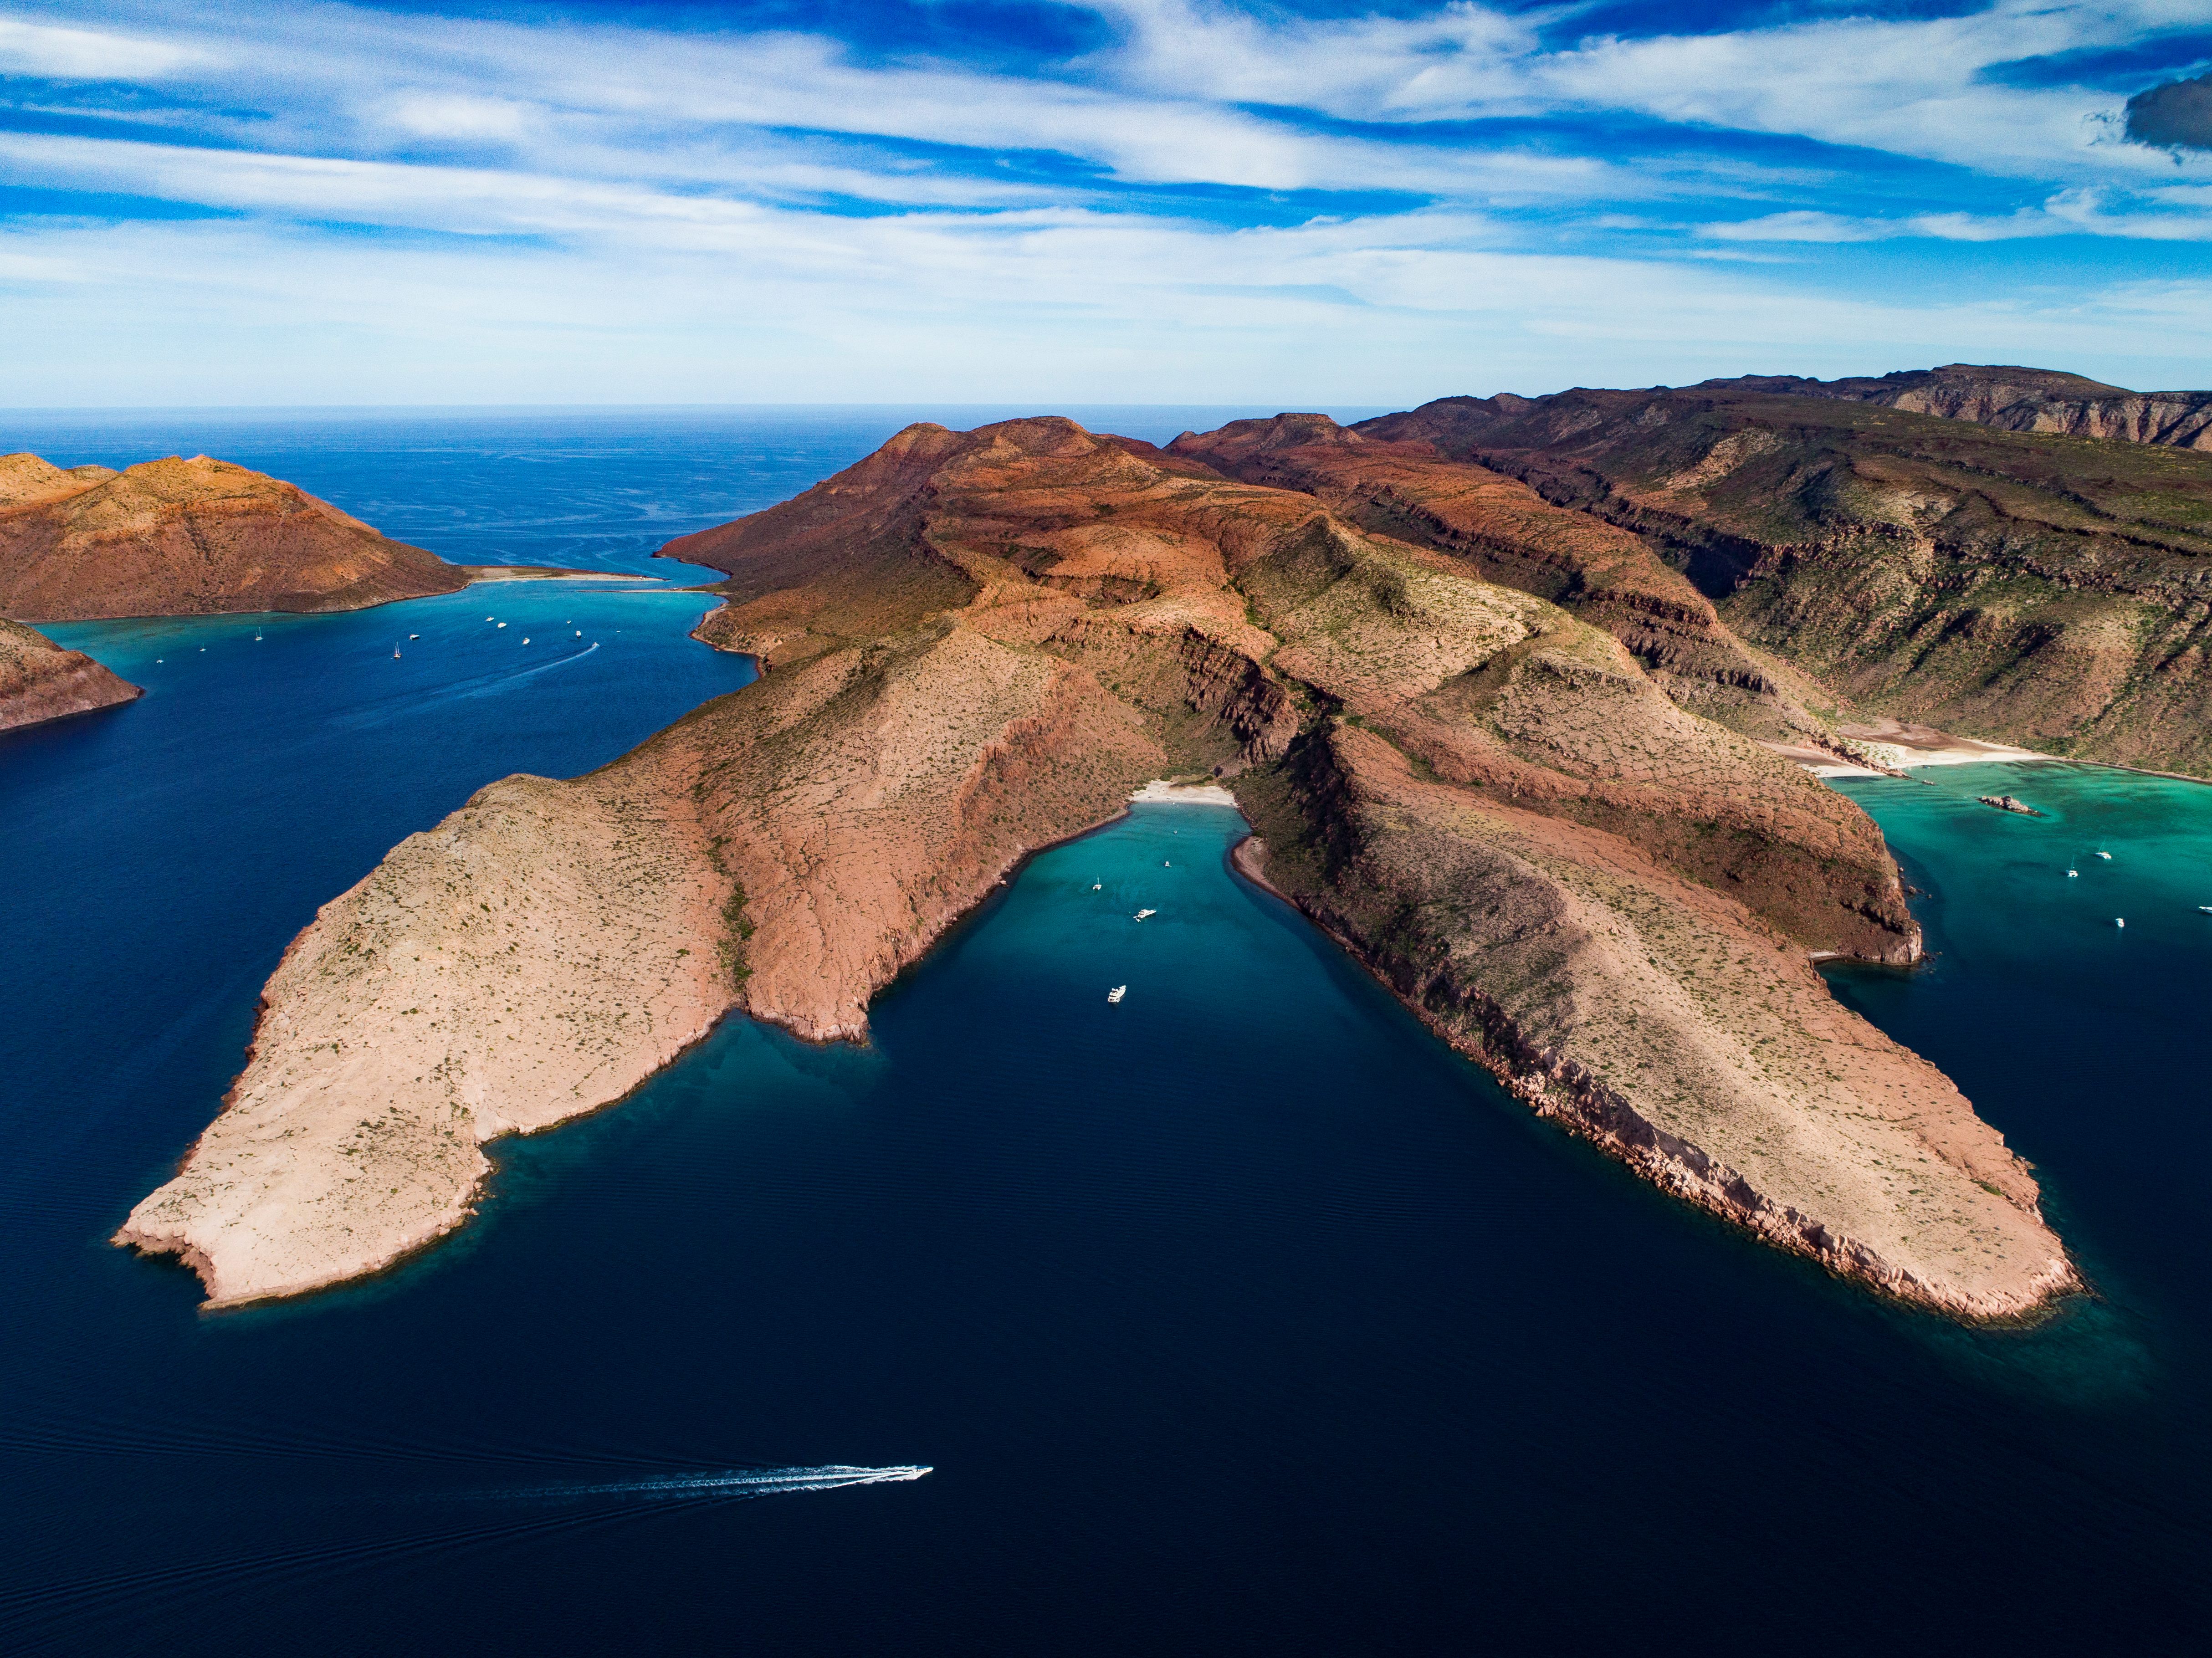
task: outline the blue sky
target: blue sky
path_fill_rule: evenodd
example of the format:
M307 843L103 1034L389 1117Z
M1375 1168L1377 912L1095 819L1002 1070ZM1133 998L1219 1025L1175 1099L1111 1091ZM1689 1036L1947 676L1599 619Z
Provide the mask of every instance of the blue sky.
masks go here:
M1676 382L1743 372L1864 373L1956 360L2036 362L2142 386L2212 385L2212 149L2156 149L2128 139L2129 97L2212 69L2212 11L2203 0L1685 1L1672 4L1183 0L781 0L719 5L0 3L0 405L950 401L1407 404L1450 392Z

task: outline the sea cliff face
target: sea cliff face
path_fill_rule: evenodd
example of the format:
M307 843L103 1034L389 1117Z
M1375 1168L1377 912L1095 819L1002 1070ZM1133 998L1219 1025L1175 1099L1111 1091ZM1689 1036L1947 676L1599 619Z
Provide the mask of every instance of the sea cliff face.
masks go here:
M1571 392L1547 398L1449 398L1359 426L1376 439L1426 441L1443 455L1518 477L1548 500L1638 533L1686 572L1737 634L1808 675L1860 710L2073 756L2212 777L2212 457L2184 449L1991 430L1962 421L1832 397L1778 393L1757 382L1641 392Z
M0 614L33 622L141 616L347 610L459 590L471 575L423 550L397 542L289 483L204 456L147 462L118 473L102 467L55 468L33 455L0 457Z
M131 701L143 693L81 652L64 650L33 629L0 617L0 731Z
M726 602L702 635L763 657L765 678L698 710L610 768L567 784L511 779L396 853L301 935L268 988L250 1066L177 1178L138 1206L118 1241L184 1255L222 1301L287 1293L356 1274L431 1239L465 1214L483 1167L480 1142L616 1100L729 1005L820 1040L863 1035L869 999L1029 851L1107 818L1147 778L1219 774L1267 835L1268 874L1447 1035L1520 1087L1593 1102L1576 1121L1661 1182L1869 1283L1965 1315L2021 1311L2075 1281L2026 1171L1943 1078L1826 998L1806 961L1813 951L1907 963L1921 947L1880 834L1856 808L1746 738L1673 701L1618 637L1531 593L1480 579L1466 558L1349 523L1311 495L1232 480L1197 459L1034 419L961 433L914 426L863 462L781 507L671 544L670 555L727 572Z

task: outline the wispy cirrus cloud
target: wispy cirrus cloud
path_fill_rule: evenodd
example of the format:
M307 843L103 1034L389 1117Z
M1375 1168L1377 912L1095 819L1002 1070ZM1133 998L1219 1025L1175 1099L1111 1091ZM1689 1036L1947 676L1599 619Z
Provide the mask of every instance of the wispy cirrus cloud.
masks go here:
M1334 375L1316 394L1386 402L1459 385L1724 373L1793 317L1803 367L1895 367L1924 314L1967 334L2047 326L2061 285L2069 332L2108 378L2125 375L2137 294L2212 273L2167 268L2212 234L2212 158L2125 142L2132 82L2088 69L2121 50L2174 77L2204 48L2201 4L2176 0L1891 5L1877 18L1820 6L1692 27L1655 6L1645 26L1589 35L1575 7L1456 2L1384 16L1302 1L1064 0L1060 32L916 7L928 48L881 28L888 11L774 9L775 28L653 22L581 0L565 15L455 0L465 15L247 0L224 13L159 0L50 7L20 0L0 20L0 291L16 316L70 319L96 288L111 318L190 303L203 349L248 397L273 395L307 356L270 307L352 343L350 361L442 373L453 307L402 269L513 298L506 385L567 372L567 397L648 395L653 375L575 350L579 339L658 337L659 325L607 296L651 294L656 318L690 318L693 367L716 362L752 387L788 343L881 337L880 396L939 395L949 337L1011 381L1052 362L1121 365L1124 396L1156 397L1163 373L1194 374L1197 396L1255 395L1271 373ZM22 337L0 351L0 398L58 401ZM336 268L395 273L372 304L342 316L317 297ZM88 395L125 397L155 374L142 342L101 367ZM1097 330L1173 343L1174 367L1101 348ZM2091 246L2106 268L2057 276L2044 250ZM2212 319L2186 326L2212 379ZM2035 338L2007 337L2009 357L2048 355ZM1884 268L1902 243L1941 252Z

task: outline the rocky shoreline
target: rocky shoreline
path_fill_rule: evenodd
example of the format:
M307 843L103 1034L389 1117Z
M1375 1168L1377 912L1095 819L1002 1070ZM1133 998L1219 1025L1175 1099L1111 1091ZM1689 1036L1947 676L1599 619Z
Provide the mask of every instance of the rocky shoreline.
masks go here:
M1939 1073L1835 1004L1808 963L1814 954L1910 962L1920 941L1881 834L1855 805L1675 697L1616 635L1477 573L1462 556L1348 524L1309 495L1225 477L1200 459L1032 419L961 434L921 425L797 499L665 550L730 575L698 635L775 666L588 778L495 783L321 912L270 981L248 1067L175 1178L137 1207L116 1241L185 1259L220 1303L287 1294L369 1272L460 1224L488 1167L481 1145L619 1099L733 1006L815 1041L862 1038L868 1001L1032 851L1112 819L1147 778L1218 775L1266 844L1265 879L1343 941L1450 1040L1543 1094L1656 1182L1787 1246L1825 1254L1887 1291L1971 1317L2017 1309L2072 1281L2027 1172ZM1522 535L1571 516L1520 493L1510 499Z

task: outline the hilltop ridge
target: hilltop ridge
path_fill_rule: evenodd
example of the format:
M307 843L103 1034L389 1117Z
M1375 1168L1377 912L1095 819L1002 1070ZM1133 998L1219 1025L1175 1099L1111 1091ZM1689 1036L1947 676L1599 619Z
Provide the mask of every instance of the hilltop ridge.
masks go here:
M288 483L205 455L147 461L119 471L97 465L60 469L32 454L0 456L0 614L30 622L264 610L304 611L348 610L459 590L471 580L471 573L419 548L398 542Z

